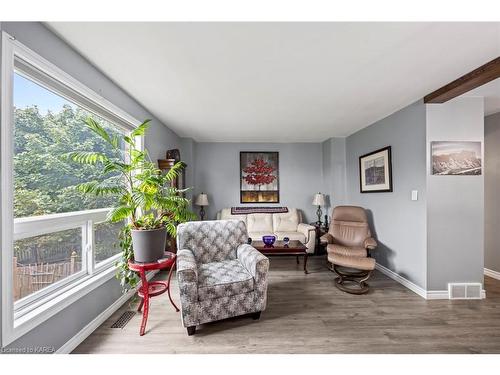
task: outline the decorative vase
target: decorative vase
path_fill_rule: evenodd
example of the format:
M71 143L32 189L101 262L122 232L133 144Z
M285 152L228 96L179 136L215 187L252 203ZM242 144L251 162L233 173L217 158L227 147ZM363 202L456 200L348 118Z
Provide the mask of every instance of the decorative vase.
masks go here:
M289 237L285 237L284 236L283 241L286 247L289 243L290 241L290 238Z
M262 240L266 246L271 246L275 243L276 239L276 236L272 235L266 235L262 237Z
M162 258L164 254L166 245L167 232L165 227L162 228L149 230L131 230L132 242L134 257L134 261L140 263L148 263L155 262Z

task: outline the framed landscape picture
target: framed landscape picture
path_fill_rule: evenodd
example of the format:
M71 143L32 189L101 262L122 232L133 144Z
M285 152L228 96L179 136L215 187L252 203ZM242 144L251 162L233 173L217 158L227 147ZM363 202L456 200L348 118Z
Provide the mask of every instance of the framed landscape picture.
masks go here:
M433 175L482 175L482 155L481 142L477 141L465 141L461 142L445 141L435 141L431 143L431 155L432 163L431 167Z
M389 146L359 157L360 189L360 193L388 192L392 192L392 172L391 147Z
M279 203L279 152L246 152L240 152L240 203Z

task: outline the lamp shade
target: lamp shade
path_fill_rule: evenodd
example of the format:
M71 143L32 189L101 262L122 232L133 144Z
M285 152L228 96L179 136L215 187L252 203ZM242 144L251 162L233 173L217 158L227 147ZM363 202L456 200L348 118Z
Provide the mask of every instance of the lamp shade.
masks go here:
M317 206L324 206L325 204L325 198L323 194L319 193L317 193L316 195L315 193L313 200L312 205Z
M208 206L209 204L208 198L207 194L206 194L202 192L197 197L195 203L195 205L200 206Z

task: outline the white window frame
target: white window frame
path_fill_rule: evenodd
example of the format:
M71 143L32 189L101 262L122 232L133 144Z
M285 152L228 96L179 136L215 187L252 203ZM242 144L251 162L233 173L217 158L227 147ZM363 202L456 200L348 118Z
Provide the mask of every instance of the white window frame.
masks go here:
M2 346L6 346L107 281L115 276L114 261L119 258L120 253L101 262L96 266L93 254L88 254L90 245L93 249L94 240L93 235L94 225L104 221L109 208L40 216L36 217L13 219L13 125L13 96L14 60L19 59L47 75L61 85L61 91L56 91L58 95L75 102L85 109L130 132L142 123L25 46L7 33L2 31L1 101L0 161L1 207L0 225L1 235L2 290ZM26 297L14 303L13 296L13 244L15 240L82 226L82 240L86 246L82 250L82 260L87 261L87 271L84 275L78 273L58 282L31 296ZM144 142L143 137L137 137L137 144L142 150Z

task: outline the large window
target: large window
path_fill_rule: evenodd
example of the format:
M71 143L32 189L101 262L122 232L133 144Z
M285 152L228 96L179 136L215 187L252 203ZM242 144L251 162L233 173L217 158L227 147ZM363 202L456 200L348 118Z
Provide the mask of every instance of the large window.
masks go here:
M36 82L28 73L18 69L15 63L13 94L14 114L14 144L13 161L14 183L14 218L36 217L59 213L67 213L109 207L114 202L108 197L94 197L82 194L75 188L79 183L101 179L101 172L98 166L78 165L64 157L70 151L98 151L110 157L120 157L114 154L110 146L86 127L83 122L90 115L112 133L124 133L119 128L50 90L50 81L45 86ZM15 301L46 291L47 287L57 283L62 285L70 276L86 273L88 263L82 250L86 244L82 234L85 228L76 228L25 238L14 243L13 282L13 293ZM101 262L112 256L117 254L119 225L101 223L93 226L95 237L93 245L95 261ZM20 68L25 68L25 64L19 64Z
M2 285L4 298L2 318L4 342L8 343L34 326L36 321L40 322L57 312L57 307L78 290L92 290L87 286L114 275L112 267L119 254L118 236L122 223L107 223L106 216L114 202L110 197L94 197L82 194L75 188L79 183L102 179L99 167L76 164L67 158L66 154L72 151L98 151L114 158L122 157L123 153L115 155L109 146L85 126L84 121L90 116L116 134L127 134L138 125L137 121L4 33L2 37L2 170Z
M70 151L97 151L113 157L110 145L89 130L84 124L85 119L91 116L105 127L110 133L123 133L124 131L44 87L36 83L16 69L14 76L14 218L84 210L88 209L108 207L112 204L111 199L99 198L83 195L74 189L78 183L101 179L101 171L95 166L77 165L63 157Z

